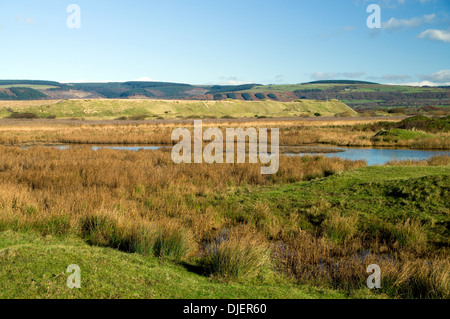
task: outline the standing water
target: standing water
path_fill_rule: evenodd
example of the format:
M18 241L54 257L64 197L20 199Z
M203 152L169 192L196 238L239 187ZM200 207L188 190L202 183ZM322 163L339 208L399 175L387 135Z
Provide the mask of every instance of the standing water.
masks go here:
M419 160L427 160L433 156L440 155L450 156L450 151L438 151L406 149L369 148L359 148L331 147L327 145L327 148L337 151L332 153L324 153L320 152L316 153L314 151L315 146L302 147L310 149L310 152L306 153L301 153L295 154L289 153L285 154L293 156L316 155L322 155L326 157L336 157L351 160L365 160L369 166L376 165L383 165L390 161ZM91 146L92 150L108 149L133 151L146 150L155 150L168 146ZM57 147L61 149L66 149L74 146L62 145Z
M371 148L350 148L334 147L339 153L327 153L323 154L313 153L299 153L298 156L309 155L322 155L328 157L338 157L343 159L356 160L366 160L369 166L376 165L383 165L390 161L419 160L427 160L433 156L440 155L445 155L450 156L450 151L434 151L424 150L402 149L393 149Z

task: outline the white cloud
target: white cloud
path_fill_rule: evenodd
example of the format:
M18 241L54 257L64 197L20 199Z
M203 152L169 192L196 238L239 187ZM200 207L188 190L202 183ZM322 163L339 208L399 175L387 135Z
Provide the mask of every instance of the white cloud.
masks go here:
M433 40L446 42L450 42L450 31L441 30L433 29L429 29L425 31L424 31L416 37L421 38L427 38Z
M240 78L239 78L236 76L232 76L226 77L222 76L218 78L219 80L219 85L239 85L253 83L251 82L245 81Z
M79 80L71 81L62 81L59 83L83 83L87 82L86 80L82 79L77 79Z
M319 72L315 72L309 75L314 80L322 80L343 79L347 79L358 78L366 74L364 73L366 72L331 72L327 73Z
M432 13L434 14L426 15L422 16L424 17L416 17L409 19L400 19L392 18L387 21L382 23L382 29L393 31L402 28L409 28L418 27L423 24L430 23L431 23L435 20L436 14Z
M25 18L25 23L29 25L34 25L34 20L33 19L28 17L29 18Z
M384 84L393 85L399 85L416 86L450 86L450 82L442 83L436 83L428 81L420 81L422 82L418 82L400 83L386 83Z
M101 83L118 82L126 82L124 81L97 81L81 79L77 79L79 80L69 81L60 81L60 83Z
M426 81L430 81L439 83L443 83L450 82L450 69L445 69L436 72L429 75L421 75L418 77L422 80Z
M33 19L29 17L25 17L24 15L20 14L15 17L15 21L19 23L24 23L30 26L36 25Z
M347 25L349 26L344 26L344 27L334 32L330 33L323 32L317 35L317 37L322 38L329 38L333 37L338 36L343 33L352 31L356 28L353 26Z
M402 80L411 79L411 76L407 75L397 74L387 74L389 75L384 75L382 78L386 80L393 80L391 81Z
M410 3L413 2L420 2L421 4L425 4L429 2L437 2L437 0L407 0L409 1L403 0L380 0L378 1L381 7L385 7L389 8L394 9L398 7L398 5L405 5L407 1L408 2ZM368 3L372 3L375 1L371 0L362 0L362 4L365 5ZM355 5L359 5L360 0L354 0Z
M142 77L132 80L132 81L147 82L151 82L156 80L152 79L151 78L146 76L142 76Z
M418 75L419 81L414 82L400 83L386 83L384 84L398 85L421 86L450 86L450 69L445 69L426 75ZM388 79L385 75L384 78L388 80ZM395 82L395 79L391 79L394 80Z

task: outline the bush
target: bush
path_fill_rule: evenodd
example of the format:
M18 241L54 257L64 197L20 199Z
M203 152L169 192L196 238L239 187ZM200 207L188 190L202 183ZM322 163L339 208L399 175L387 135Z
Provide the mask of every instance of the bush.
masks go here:
M315 114L314 112L314 116L319 117L321 116L321 114L316 112Z
M145 120L147 117L147 115L141 114L139 115L134 115L129 117L128 119L131 120Z
M219 93L215 93L217 94L214 94L214 100L219 100L223 99L223 95Z
M346 111L344 112L335 114L335 117L348 117L352 116L351 112L350 111Z
M415 116L402 120L396 127L399 128L410 130L414 129L429 132L448 132L450 129L450 121L447 116L447 118L430 118L423 116Z
M34 113L26 112L25 113L13 112L9 117L9 118L16 119L34 119L39 117Z

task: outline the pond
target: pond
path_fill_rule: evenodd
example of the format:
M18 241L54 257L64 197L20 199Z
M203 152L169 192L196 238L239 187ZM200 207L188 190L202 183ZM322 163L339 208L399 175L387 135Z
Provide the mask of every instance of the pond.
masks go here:
M450 156L450 152L446 151L403 149L372 148L354 148L332 147L340 152L337 153L315 153L311 150L307 153L299 153L298 156L309 155L322 155L328 157L338 157L343 159L356 160L366 160L369 166L376 165L383 165L390 161L417 160L426 160L437 155L445 155Z
M156 150L164 147L160 146L91 146L92 150L96 151L100 149L104 149L123 150L135 151L144 150ZM69 145L60 145L62 146L57 146L57 148L62 149L67 149L75 146Z
M323 148L316 146L302 146L303 149L308 149L308 153L298 153L294 154L290 153L285 154L292 156L317 155L322 155L328 157L338 157L343 159L356 160L366 160L369 166L376 165L383 165L390 161L415 160L426 160L433 156L440 155L445 155L450 156L450 152L448 151L425 150L403 149L381 148L361 148L339 147L335 147L327 145L326 148L334 151L332 153L314 152L315 147L319 150ZM168 146L91 146L93 150L105 149L124 150L134 151L145 150L155 150ZM73 146L63 145L57 147L61 149L66 149Z

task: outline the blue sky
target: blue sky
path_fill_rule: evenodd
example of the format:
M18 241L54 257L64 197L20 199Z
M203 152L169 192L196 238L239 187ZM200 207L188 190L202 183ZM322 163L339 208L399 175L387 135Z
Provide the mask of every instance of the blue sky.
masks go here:
M70 0L0 0L0 79L39 79L66 82L85 81L94 82L140 80L169 81L195 84L286 83L298 83L323 79L353 79L389 83L430 84L450 84L450 0L320 0L312 1L290 0L168 0L151 1L135 0ZM365 11L370 3L381 6L381 29L368 29L366 21L370 14ZM70 4L77 4L81 10L81 28L68 28L66 21L70 14L65 11Z

